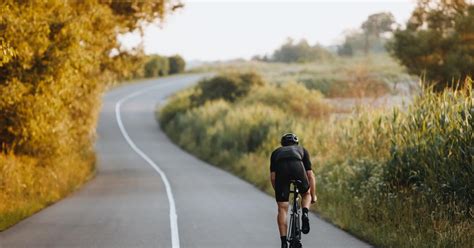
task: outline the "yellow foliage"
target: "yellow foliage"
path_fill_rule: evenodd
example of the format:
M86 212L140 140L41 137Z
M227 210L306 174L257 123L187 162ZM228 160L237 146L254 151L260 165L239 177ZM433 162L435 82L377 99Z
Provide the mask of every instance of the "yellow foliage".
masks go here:
M168 7L173 8L172 1L64 1L60 0L40 1L15 1L7 0L0 3L0 108L0 230L1 230L66 195L92 176L95 161L93 147L101 96L106 86L113 80L127 75L131 62L124 61L117 38L118 34L140 28L144 21L154 21L158 18L162 18ZM118 50L121 56L111 56L111 52Z

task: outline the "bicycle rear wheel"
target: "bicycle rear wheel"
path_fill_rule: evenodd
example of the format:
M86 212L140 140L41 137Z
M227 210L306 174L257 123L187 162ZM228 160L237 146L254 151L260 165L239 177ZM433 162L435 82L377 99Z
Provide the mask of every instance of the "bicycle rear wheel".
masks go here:
M299 240L295 240L290 242L290 246L288 247L293 248L302 248L302 244Z

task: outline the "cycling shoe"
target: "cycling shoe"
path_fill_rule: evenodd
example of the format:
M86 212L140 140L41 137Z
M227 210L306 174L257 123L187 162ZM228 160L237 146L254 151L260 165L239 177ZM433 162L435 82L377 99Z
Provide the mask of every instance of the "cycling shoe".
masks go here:
M303 234L308 234L310 231L309 219L307 214L303 214L302 217L302 230Z

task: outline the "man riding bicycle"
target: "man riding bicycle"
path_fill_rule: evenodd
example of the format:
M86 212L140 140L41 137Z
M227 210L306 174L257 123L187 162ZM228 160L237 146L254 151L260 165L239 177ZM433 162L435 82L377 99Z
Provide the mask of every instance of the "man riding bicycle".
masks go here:
M298 182L297 186L302 198L302 233L307 234L310 230L308 212L311 203L315 203L317 199L315 193L315 178L311 166L310 158L307 150L299 145L298 137L292 133L287 133L281 137L281 146L272 152L270 161L271 181L273 187L275 191L275 195L278 207L278 212L277 221L282 244L281 247L284 248L288 247L286 234L287 230L287 216L289 205L290 179Z

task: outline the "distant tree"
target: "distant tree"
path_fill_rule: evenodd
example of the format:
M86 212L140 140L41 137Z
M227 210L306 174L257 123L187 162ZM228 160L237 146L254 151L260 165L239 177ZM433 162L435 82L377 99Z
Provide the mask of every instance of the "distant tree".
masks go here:
M144 73L145 77L149 78L152 77L165 76L169 74L170 68L168 58L157 55L152 55L144 67Z
M272 60L277 62L292 63L297 63L312 62L320 60L326 60L332 58L332 54L328 50L321 46L317 44L311 47L308 42L304 39L300 40L297 44L294 44L293 40L289 38L285 44L275 51L273 55Z
M169 63L169 74L174 74L181 73L185 71L185 67L186 63L184 59L181 56L177 55L173 55L175 56L168 57Z
M270 60L267 55L262 55L264 56L259 55L255 55L250 59L253 61L268 62L270 62Z
M363 30L365 39L364 42L364 50L365 54L368 54L370 50L370 46L371 38L379 39L381 34L393 31L393 25L395 22L394 16L389 12L383 12L370 15L364 23L362 23L361 28Z
M254 55L253 57L252 55L251 61L262 61L262 57L259 55Z
M346 42L345 42L340 46L338 46L337 51L338 55L341 56L349 56L349 57L354 55L354 52L352 47L350 43Z
M460 82L464 82L466 77L472 77L474 74L474 5L470 4L465 1L428 1L424 0L419 2L405 28L394 31L394 39L388 46L390 52L404 64L410 73L424 76L426 83L433 85L434 90L439 91L447 87L451 87Z

